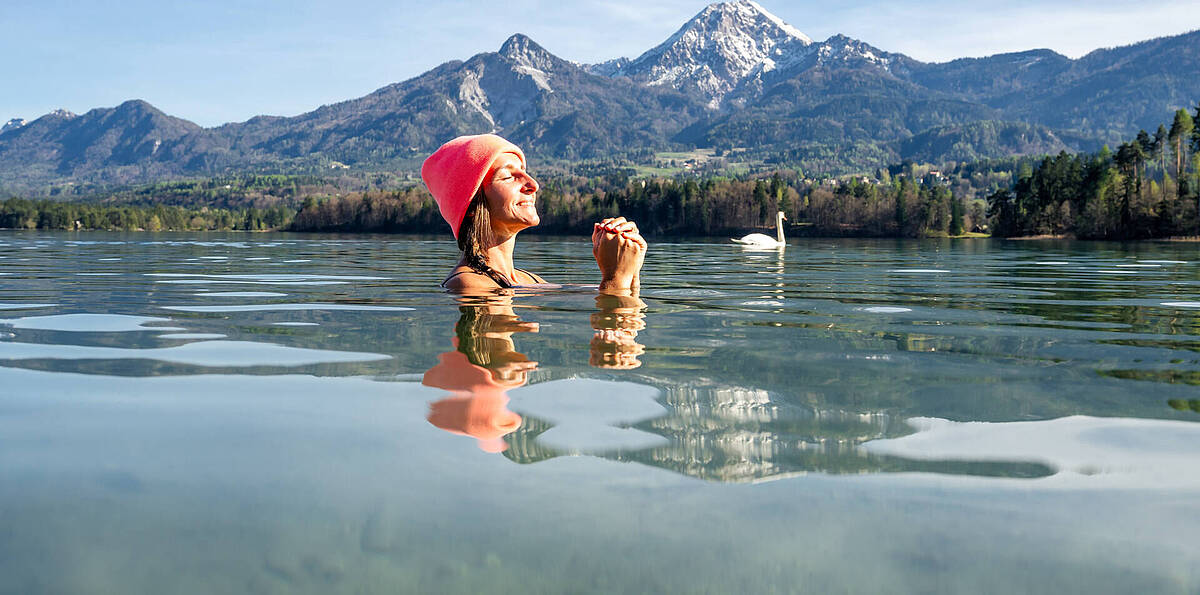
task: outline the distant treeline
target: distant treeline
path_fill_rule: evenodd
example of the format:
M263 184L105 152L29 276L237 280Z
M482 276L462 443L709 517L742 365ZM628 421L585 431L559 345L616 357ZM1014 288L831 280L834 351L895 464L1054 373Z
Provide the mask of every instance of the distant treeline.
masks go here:
M651 236L718 235L743 232L772 224L775 211L783 211L790 221L806 223L795 231L815 235L904 236L957 235L975 225L984 225L982 203L971 209L953 197L948 187L930 175L919 183L909 177L898 177L887 183L864 179L813 181L800 178L796 172L784 171L763 179L681 179L637 180L619 172L596 178L561 178L544 181L539 195L540 233L589 233L593 222L606 217L620 215L636 221L643 232ZM399 191L372 191L337 197L307 200L290 227L297 231L379 232L444 231L445 225L431 196L421 186Z
M239 209L209 208L188 208L161 205L149 206L112 205L84 203L72 203L43 200L33 201L17 197L0 202L0 228L16 229L71 230L134 230L157 231L256 230L280 229L289 225L295 213L294 209L282 205L261 209L252 207Z
M594 221L617 214L633 219L648 236L729 235L769 227L777 210L786 213L791 235L905 237L957 235L970 231L988 231L999 236L1057 235L1103 239L1128 239L1200 234L1200 132L1194 123L1200 116L1200 105L1194 115L1179 109L1169 129L1164 124L1152 135L1143 131L1113 152L1106 147L1095 154L1060 154L1043 158L1015 157L954 164L940 172L935 165L906 163L875 170L874 175L815 180L792 168L761 174L640 178L635 169L611 164L580 169L554 168L544 173L539 199L540 233L588 234ZM0 227L33 229L260 230L355 232L446 232L446 227L430 194L410 176L371 174L372 178L258 175L166 182L91 196L104 202L70 202L11 199L0 203ZM362 189L389 185L403 189Z
M1143 130L1131 141L1121 144L1115 153L1106 147L1094 154L1068 154L1064 152L1021 170L1013 187L995 192L988 199L994 234L1005 237L1050 234L1095 239L1135 239L1200 234L1200 132L1194 121L1200 118L1200 105L1194 117L1185 110L1177 110L1170 129L1161 124L1153 136Z

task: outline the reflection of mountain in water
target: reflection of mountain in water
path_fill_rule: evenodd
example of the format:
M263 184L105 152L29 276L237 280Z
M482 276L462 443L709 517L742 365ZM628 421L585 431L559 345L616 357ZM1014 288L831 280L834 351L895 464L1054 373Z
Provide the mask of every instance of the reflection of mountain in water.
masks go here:
M503 455L518 463L532 463L556 457L588 454L612 460L637 462L704 479L726 482L750 482L809 472L838 474L880 472L929 472L991 476L1034 477L1049 475L1054 472L1043 464L1012 462L921 461L867 453L860 445L871 440L907 435L912 431L902 419L886 412L858 412L819 408L785 402L765 390L721 385L702 380L681 384L667 385L641 378L660 390L669 414L633 423L632 427L667 438L667 444L648 448L562 449L544 445L538 438L555 426L527 411L524 425L508 437L509 447ZM519 391L513 393L514 401L519 401Z

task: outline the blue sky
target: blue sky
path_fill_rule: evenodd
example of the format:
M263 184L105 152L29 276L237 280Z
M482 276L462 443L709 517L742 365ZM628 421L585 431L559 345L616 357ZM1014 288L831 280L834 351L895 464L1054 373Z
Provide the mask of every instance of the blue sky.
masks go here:
M443 62L495 50L512 33L523 32L561 58L592 63L620 56L633 57L661 42L709 2L677 0L543 0L410 2L403 0L206 0L0 0L0 123L14 117L32 119L59 107L79 113L134 98L144 99L168 113L209 127L262 114L293 116L325 104L361 96L380 87L415 76ZM1200 28L1200 0L1066 2L1058 0L973 3L944 1L834 2L759 0L761 5L818 41L840 32L884 49L931 61L1048 47L1075 58L1089 51Z

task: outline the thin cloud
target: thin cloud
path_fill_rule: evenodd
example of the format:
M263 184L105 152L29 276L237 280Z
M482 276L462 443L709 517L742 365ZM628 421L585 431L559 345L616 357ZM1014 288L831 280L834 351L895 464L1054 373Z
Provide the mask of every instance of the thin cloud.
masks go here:
M1180 34L1200 27L1200 2L1177 1L1135 4L1105 2L1080 5L1064 2L994 4L991 9L954 4L917 6L914 2L861 5L830 11L819 23L818 36L842 33L889 51L900 52L923 61L946 61L962 57L977 57L1024 50L1048 48L1074 58L1099 48L1125 45L1156 37ZM784 18L794 17L793 10L786 8Z

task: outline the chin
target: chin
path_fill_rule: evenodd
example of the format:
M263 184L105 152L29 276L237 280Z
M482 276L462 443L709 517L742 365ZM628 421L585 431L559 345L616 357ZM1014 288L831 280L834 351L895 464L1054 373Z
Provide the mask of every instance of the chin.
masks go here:
M540 215L535 213L530 217L524 217L520 219L521 224L526 228L534 227L540 224Z

